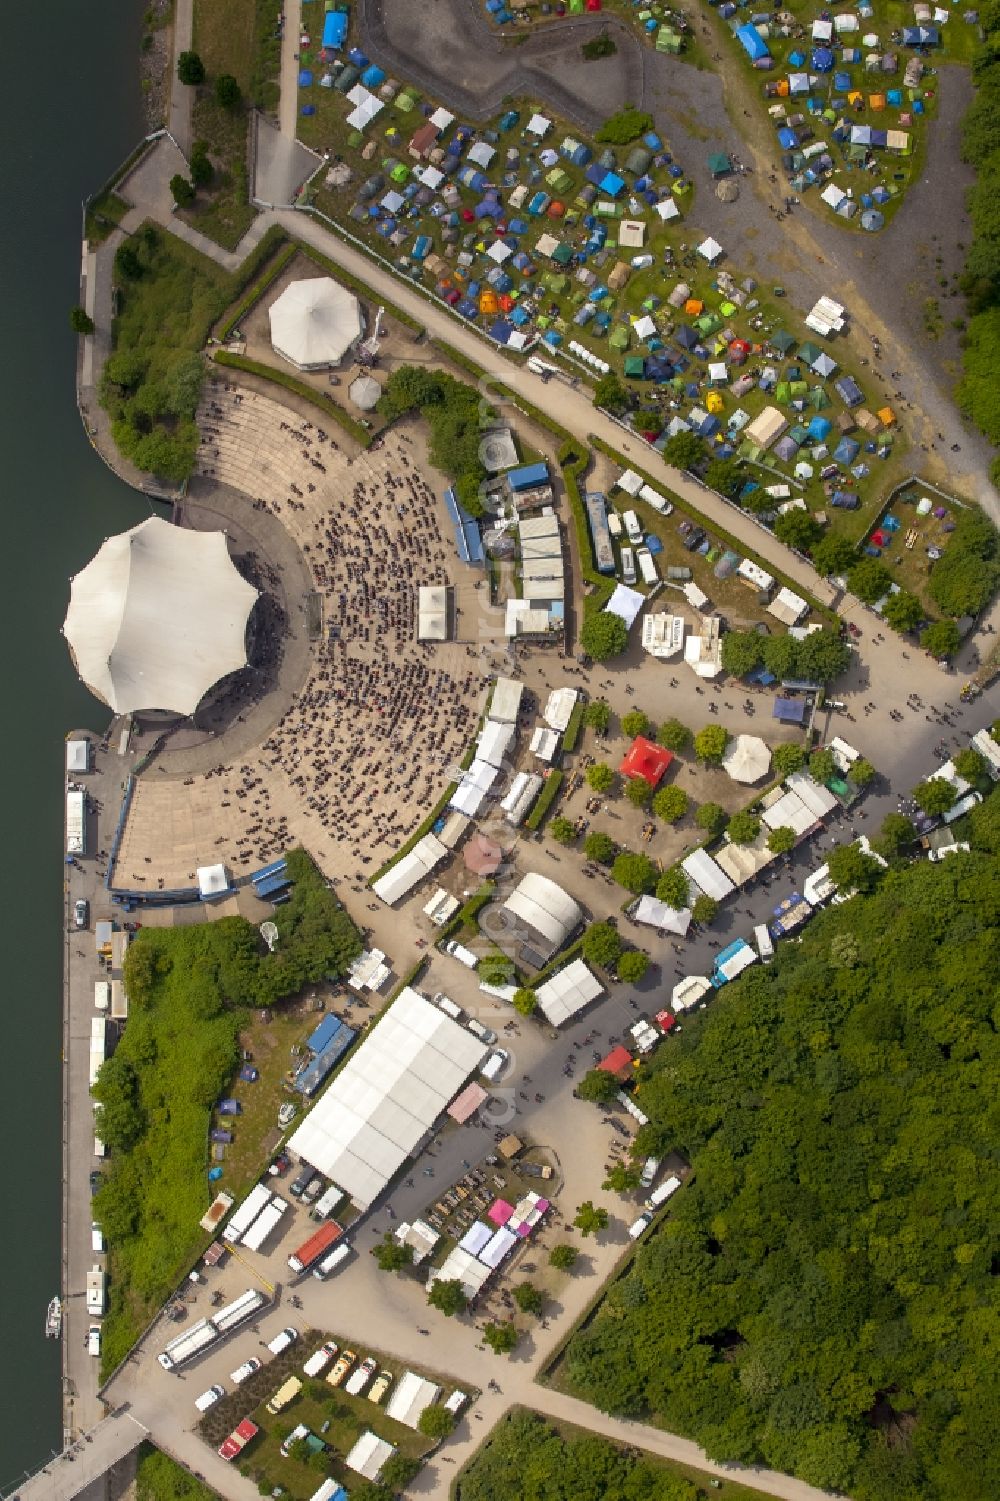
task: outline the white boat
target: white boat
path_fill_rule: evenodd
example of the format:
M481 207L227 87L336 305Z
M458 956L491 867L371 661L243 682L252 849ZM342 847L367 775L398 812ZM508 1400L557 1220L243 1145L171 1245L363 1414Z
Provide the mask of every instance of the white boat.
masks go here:
M49 1303L46 1317L45 1332L47 1338L59 1338L61 1334L62 1319L63 1313L61 1300L57 1295Z

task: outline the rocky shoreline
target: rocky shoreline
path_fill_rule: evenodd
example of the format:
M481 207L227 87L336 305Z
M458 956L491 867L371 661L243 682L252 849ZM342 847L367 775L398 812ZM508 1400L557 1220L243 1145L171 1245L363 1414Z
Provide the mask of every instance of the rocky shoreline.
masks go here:
M139 57L139 68L143 113L148 131L166 124L169 99L169 86L173 47L173 30L172 26L173 0L150 0L144 19L144 26Z

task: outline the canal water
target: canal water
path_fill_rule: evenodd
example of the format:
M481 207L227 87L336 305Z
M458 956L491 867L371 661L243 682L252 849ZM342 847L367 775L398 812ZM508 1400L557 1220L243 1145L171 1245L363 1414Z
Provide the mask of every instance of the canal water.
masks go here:
M144 129L136 68L143 13L138 0L106 0L101 4L64 6L42 12L29 5L5 6L0 72L0 284L4 305L0 390L0 450L3 540L0 548L4 716L0 744L0 794L3 800L2 910L4 926L0 1074L3 1185L0 1248L0 1319L5 1357L0 1362L0 1493L61 1445L59 1348L44 1338L45 1305L59 1286L61 1183L62 782L65 732L76 725L104 728L108 716L75 678L60 633L71 575L85 563L107 535L141 521L149 506L108 471L87 442L75 406L75 336L69 331L68 310L78 299L82 199L125 158Z

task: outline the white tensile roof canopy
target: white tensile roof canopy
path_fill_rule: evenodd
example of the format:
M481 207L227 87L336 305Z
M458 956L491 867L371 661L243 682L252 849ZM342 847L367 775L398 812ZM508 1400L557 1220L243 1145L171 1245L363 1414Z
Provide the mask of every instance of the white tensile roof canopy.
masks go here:
M274 351L300 369L312 369L337 364L360 337L363 330L360 304L355 296L330 277L321 277L292 282L273 303L269 311L271 340Z
M247 665L246 628L259 592L240 575L230 556L224 532L189 531L152 516L137 527L106 540L94 559L72 579L70 605L62 628L80 676L93 693L118 713L162 711L184 716L192 714L205 694L219 679Z
M743 783L751 784L761 779L769 770L771 758L767 745L760 737L741 734L735 737L727 749L722 761L723 768L733 780Z

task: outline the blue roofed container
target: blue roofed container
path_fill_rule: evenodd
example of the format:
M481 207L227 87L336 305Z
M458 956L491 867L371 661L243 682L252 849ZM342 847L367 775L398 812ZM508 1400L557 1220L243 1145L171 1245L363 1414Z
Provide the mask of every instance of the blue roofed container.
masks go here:
M508 471L506 478L510 488L514 493L549 483L549 470L546 462L537 462L532 464L524 466Z

